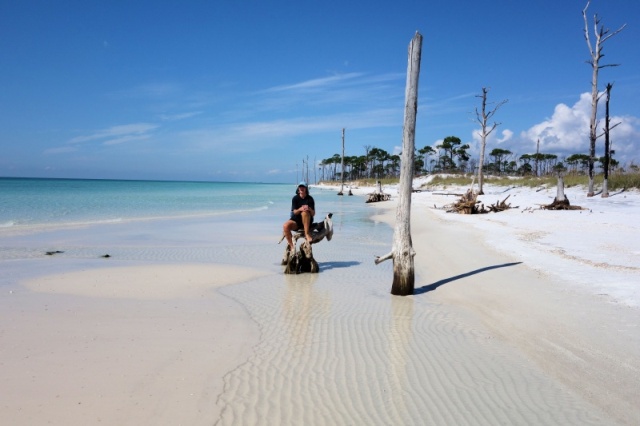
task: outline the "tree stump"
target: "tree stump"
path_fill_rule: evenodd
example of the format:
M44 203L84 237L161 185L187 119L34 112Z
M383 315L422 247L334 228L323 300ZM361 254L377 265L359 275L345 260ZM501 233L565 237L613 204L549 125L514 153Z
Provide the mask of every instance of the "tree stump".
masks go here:
M584 210L584 208L580 206L571 205L568 198L565 196L563 200L554 199L553 203L546 205L542 205L541 208L545 210Z
M319 272L319 268L318 264L314 258L311 245L306 239L300 246L300 248L292 255L288 245L284 255L287 256L284 273L287 274L298 274L306 272L311 273L315 273Z
M284 252L281 264L285 267L284 274L298 274L306 272L313 273L319 272L319 267L317 262L313 256L312 245L321 241L326 238L329 242L333 236L332 213L328 213L323 222L315 223L311 224L311 231L312 241L309 242L304 239L304 230L299 230L295 231L292 237L295 246L300 239L304 240L297 249L292 252L291 248L287 245ZM284 240L284 235L280 241Z
M391 194L386 194L382 192L381 183L380 181L377 181L377 185L376 190L372 193L368 194L368 199L367 197L366 203L385 201L387 201L391 198Z

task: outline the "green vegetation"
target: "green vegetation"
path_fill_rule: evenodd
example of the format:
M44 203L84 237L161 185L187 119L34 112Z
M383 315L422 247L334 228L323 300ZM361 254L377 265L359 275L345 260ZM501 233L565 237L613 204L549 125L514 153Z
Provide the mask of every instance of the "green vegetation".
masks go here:
M563 172L565 187L580 186L588 186L589 155L583 154L574 154L560 159L556 154L542 153L517 155L508 150L494 148L488 155L489 161L484 162L483 170L486 177L483 182L499 185L536 187L556 185L558 172ZM399 179L401 157L376 147L364 146L365 155L355 156L345 156L342 171L342 155L336 154L318 163L319 180L326 182L334 182L341 181L344 173L344 181L355 182L359 185L374 186L378 180L384 185L397 183ZM415 175L447 173L447 177L437 176L432 185L470 185L473 174L477 173L478 160L469 157L469 144L462 144L461 139L455 136L447 136L436 147L426 146L416 150L414 160ZM616 159L609 158L608 165L609 169L608 190L640 188L640 168L632 162L623 168ZM594 185L602 185L606 158L602 157L595 160L600 173L595 176Z
M555 186L558 179L554 176L532 177L534 176L512 177L492 177L490 176L485 178L485 183L501 186L521 186L535 188L541 186ZM619 190L635 188L640 190L640 172L635 171L628 173L617 173L610 175L608 185L610 190ZM454 186L461 186L470 185L474 177L471 174L461 175L436 175L429 185ZM588 176L576 174L568 174L564 176L565 187L582 186L586 187L588 184ZM596 175L595 182L597 186L603 182L603 174Z

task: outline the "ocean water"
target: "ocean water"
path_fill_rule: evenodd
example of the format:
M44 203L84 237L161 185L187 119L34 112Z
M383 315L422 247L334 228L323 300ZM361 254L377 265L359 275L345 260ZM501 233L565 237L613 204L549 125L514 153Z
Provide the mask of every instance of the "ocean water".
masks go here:
M215 215L265 211L271 208L281 208L294 185L239 183L149 181L1 178L0 183L0 228L15 227L70 225L98 223L207 215Z
M282 224L289 216L291 201L296 189L296 184L98 180L0 178L0 260L41 258L48 251L62 251L60 258L92 259L107 253L121 260L173 262L203 262L244 263L239 257L250 255L255 263L268 263L278 258L283 245L275 245L281 235ZM311 188L310 192L316 202L316 221L321 221L329 213L333 213L334 228L344 241L369 247L380 236L371 232L377 226L369 219L376 210L365 203L363 197L337 196L335 190Z

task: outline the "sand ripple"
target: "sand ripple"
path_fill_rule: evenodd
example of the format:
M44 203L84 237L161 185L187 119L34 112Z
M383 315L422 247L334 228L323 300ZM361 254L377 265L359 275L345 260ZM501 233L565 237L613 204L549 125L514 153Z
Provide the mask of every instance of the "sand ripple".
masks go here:
M370 425L429 424L602 424L601 420L592 415L596 411L551 380L501 341L474 328L462 312L456 312L429 301L428 294L404 298L390 297L391 265L364 266L364 262L373 262L365 254L343 251L332 254L338 258L352 258L351 266L330 268L317 275L283 276L281 282L274 286L273 280L262 280L221 289L222 293L243 304L261 330L261 339L250 358L225 376L224 391L216 401L221 412L220 425L245 424L366 424Z

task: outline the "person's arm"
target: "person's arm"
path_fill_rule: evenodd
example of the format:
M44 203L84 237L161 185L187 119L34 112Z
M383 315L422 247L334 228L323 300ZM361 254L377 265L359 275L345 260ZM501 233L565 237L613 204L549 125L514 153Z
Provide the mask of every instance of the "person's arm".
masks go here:
M299 197L295 196L292 199L292 203L291 212L292 216L297 216L302 213L301 212L300 208L301 208L299 201L298 203L298 198Z
M315 216L315 202L313 198L311 197L308 204L310 214L312 217Z

